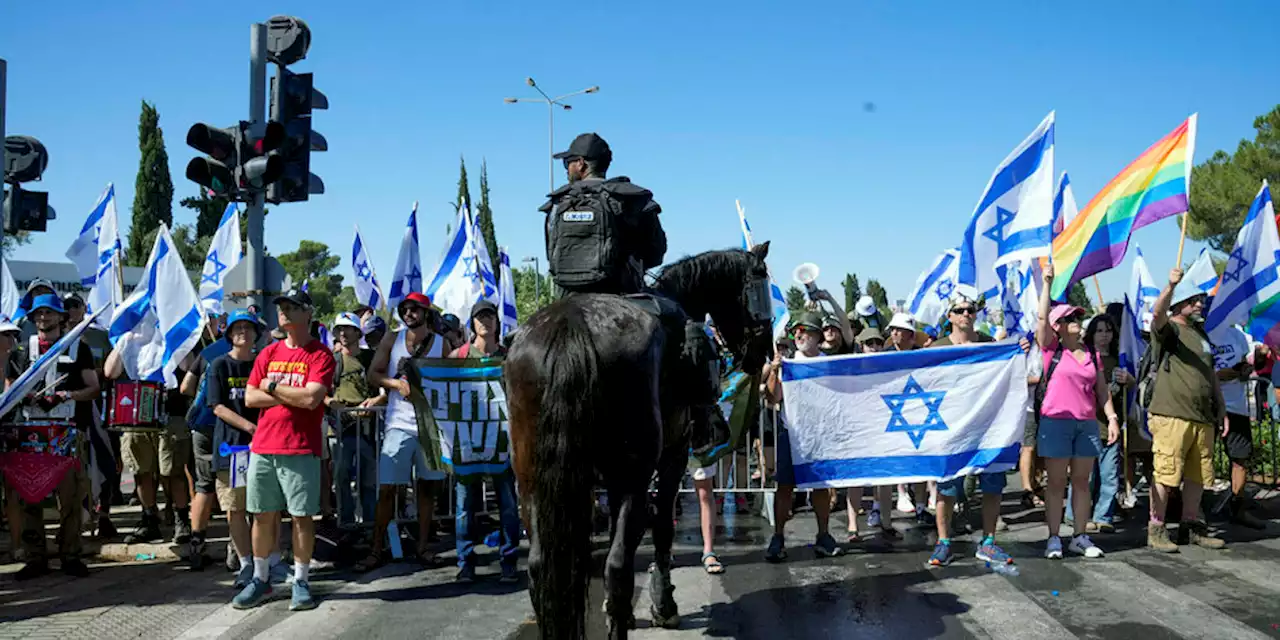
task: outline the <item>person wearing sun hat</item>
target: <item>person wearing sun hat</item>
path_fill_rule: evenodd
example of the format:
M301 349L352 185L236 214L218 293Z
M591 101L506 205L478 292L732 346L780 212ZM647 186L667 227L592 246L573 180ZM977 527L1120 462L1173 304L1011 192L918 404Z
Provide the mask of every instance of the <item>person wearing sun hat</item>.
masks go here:
M362 332L360 316L352 312L338 314L333 323L334 355L337 369L333 394L326 400L327 406L337 413L340 446L334 468L335 485L339 488L339 523L346 524L355 522L356 506L360 506L363 523L374 522L377 497L377 483L376 472L377 454L374 437L376 422L372 413L347 409L366 408L385 403L387 397L368 384L368 370L372 363L374 350L360 348ZM354 477L358 482L358 493L353 493L349 488Z

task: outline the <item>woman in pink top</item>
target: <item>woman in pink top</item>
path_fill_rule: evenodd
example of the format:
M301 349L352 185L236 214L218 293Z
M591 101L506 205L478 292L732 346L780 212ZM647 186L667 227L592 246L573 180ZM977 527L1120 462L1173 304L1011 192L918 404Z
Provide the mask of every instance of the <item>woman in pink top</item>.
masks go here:
M1075 514L1092 514L1091 495L1089 485L1090 475L1101 447L1096 415L1097 407L1103 407L1108 420L1108 445L1119 438L1119 422L1110 397L1109 388L1096 352L1084 339L1083 322L1087 314L1083 309L1070 305L1058 305L1051 310L1050 290L1054 277L1054 267L1050 264L1045 269L1039 308L1036 338L1044 359L1043 373L1037 395L1042 397L1038 409L1040 416L1037 449L1047 468L1046 517L1049 531L1046 558L1059 559L1064 555L1059 533L1063 516L1063 499L1069 467ZM1103 557L1103 552L1088 538L1085 518L1075 518L1074 535L1067 549L1090 558Z

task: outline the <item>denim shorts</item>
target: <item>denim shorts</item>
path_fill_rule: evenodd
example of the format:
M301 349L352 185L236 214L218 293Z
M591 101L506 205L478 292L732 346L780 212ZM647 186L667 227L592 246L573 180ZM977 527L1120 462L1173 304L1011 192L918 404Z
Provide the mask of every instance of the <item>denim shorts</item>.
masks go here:
M1061 458L1084 457L1095 458L1099 456L1101 449L1101 442L1098 423L1096 419L1082 420L1067 418L1054 418L1045 416L1041 417L1037 439L1037 454L1043 458Z
M407 485L411 483L413 471L417 470L417 479L422 481L443 480L447 475L442 471L433 471L429 469L425 454L419 445L416 435L405 430L392 428L385 431L378 463L378 485Z
M1007 478L1005 472L985 473L977 475L980 491L984 494L1002 494L1007 482ZM950 480L937 482L937 490L939 495L953 499L963 495L966 476L961 476Z

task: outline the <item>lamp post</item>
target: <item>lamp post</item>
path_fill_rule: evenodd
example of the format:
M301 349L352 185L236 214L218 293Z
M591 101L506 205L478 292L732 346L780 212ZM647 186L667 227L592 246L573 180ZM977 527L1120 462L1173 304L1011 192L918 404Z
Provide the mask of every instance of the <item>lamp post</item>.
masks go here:
M534 265L535 275L535 305L540 304L540 282L541 278L539 258L536 256L530 256L522 259L522 263L527 264L531 263Z
M553 157L555 153L553 120L556 106L568 111L572 109L571 105L564 103L563 100L579 95L595 93L599 92L599 86L594 86L553 98L544 92L536 83L532 77L526 77L526 84L536 90L543 97L539 98L504 98L504 103L511 104L524 102L546 104L548 108L549 158L549 187L552 192L555 188L555 163Z

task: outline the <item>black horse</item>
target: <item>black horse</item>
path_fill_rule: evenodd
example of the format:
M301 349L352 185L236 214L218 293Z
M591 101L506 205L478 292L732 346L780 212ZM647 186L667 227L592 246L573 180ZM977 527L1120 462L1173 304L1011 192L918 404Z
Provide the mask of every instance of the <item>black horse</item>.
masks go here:
M670 581L674 502L689 455L684 430L686 410L674 383L671 347L675 328L665 327L655 315L617 295L583 294L562 299L532 315L515 339L504 367L515 471L524 503L530 505L530 595L542 638L573 639L585 637L593 530L592 492L599 478L607 492L612 536L604 573L610 638L624 638L635 623L632 608L636 552L646 529L648 489L656 471L659 483L652 526L656 566L649 580L655 625L673 627L680 623ZM653 287L656 293L677 303L690 318L702 320L708 313L745 372L760 372L771 345L766 243L751 250L713 251L686 258L664 268Z

